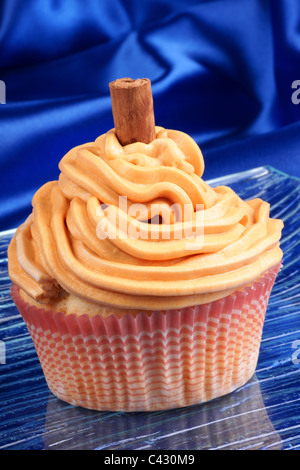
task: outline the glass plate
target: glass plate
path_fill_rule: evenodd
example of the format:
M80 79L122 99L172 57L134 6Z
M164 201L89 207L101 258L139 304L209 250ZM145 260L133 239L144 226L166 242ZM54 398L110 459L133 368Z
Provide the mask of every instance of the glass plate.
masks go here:
M214 186L222 184L229 185L244 199L259 197L271 203L271 217L283 219L285 226L281 244L284 254L284 263L271 295L265 321L260 353L256 373L246 385L230 394L207 403L169 411L146 413L125 413L99 412L74 407L61 401L51 394L47 386L31 339L23 321L9 296L10 282L7 271L7 248L14 231L3 232L0 236L0 450L40 449L51 450L95 449L118 450L183 450L187 451L210 449L300 449L300 302L299 279L300 237L299 233L300 209L300 180L282 173L270 167L261 167L249 171L209 181Z

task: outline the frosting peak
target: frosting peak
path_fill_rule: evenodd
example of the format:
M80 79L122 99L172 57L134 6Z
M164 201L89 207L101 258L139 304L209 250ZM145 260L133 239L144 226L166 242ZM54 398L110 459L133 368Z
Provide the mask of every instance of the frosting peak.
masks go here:
M283 222L269 217L269 204L259 199L244 202L229 188L223 185L213 189L201 179L204 169L202 153L196 143L185 133L156 127L156 138L149 144L137 142L123 147L119 142L113 129L89 143L74 148L64 156L59 165L61 172L58 181L49 182L38 190L32 201L33 212L18 230L9 247L9 268L11 279L31 297L40 302L52 302L64 295L72 294L94 303L125 309L167 309L204 303L228 295L234 290L254 280L281 261L282 253L279 244Z

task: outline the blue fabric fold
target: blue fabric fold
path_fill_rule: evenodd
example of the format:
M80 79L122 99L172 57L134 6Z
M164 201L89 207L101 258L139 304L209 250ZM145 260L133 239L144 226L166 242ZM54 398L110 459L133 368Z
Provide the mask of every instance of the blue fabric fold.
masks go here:
M113 127L108 83L120 77L149 78L152 83L156 123L164 127L181 130L191 135L202 148L206 166L204 176L205 180L263 165L270 165L289 174L300 177L300 105L297 101L297 89L291 85L300 78L300 4L298 0L205 0L108 0L2 0L0 7L0 78L6 85L6 104L0 104L0 231L18 226L31 211L31 197L44 182L59 178L58 162L71 147L90 141Z

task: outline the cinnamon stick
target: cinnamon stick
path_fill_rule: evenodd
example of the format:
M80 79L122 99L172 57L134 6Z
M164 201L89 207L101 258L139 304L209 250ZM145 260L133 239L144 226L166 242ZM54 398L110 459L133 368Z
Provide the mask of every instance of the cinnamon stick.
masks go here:
M123 146L135 142L143 142L147 144L156 138L152 93L151 88L151 83L149 79L140 79L134 80L130 78L122 78L109 83L113 116L116 135Z

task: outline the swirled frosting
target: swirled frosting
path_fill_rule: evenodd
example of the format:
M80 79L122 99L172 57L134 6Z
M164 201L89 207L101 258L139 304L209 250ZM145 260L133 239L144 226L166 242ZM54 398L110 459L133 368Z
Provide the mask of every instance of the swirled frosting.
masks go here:
M281 261L282 253L279 244L283 222L269 217L269 204L259 199L244 201L227 186L211 187L202 179L204 164L201 151L192 138L182 132L156 127L156 138L149 145L138 142L122 147L113 129L89 143L74 148L63 157L59 165L61 171L58 181L51 181L40 188L33 198L31 215L18 229L9 247L9 273L12 280L30 297L40 303L51 304L67 296L75 296L83 301L112 308L145 310L179 308L208 302L229 295L232 291L250 283Z

